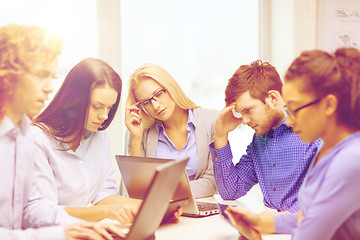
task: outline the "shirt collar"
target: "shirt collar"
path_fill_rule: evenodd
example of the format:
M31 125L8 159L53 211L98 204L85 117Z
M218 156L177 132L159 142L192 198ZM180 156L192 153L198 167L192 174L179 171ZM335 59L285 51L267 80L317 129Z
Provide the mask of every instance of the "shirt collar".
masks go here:
M263 134L263 138L273 138L275 133L276 136L277 135L278 135L289 129L290 129L292 128L286 125L287 121L287 119L285 119L280 125L275 128L275 130L272 129L264 135Z
M188 127L191 123L195 128L196 126L195 119L194 117L193 110L189 109L188 112L188 120L187 125Z
M25 115L24 115L17 126L15 126L11 120L6 116L4 118L0 124L0 136L4 136L5 135L10 134L15 137L16 137L17 134L20 133L24 135L28 132L31 125L31 120Z
M191 123L194 127L196 127L195 120L194 116L193 111L194 110L190 109L188 111L188 119L186 127L189 131L189 127ZM164 128L163 123L164 122L156 119L155 123L158 134L161 131L159 130Z
M280 133L292 128L291 126L287 126L286 123L287 123L287 119L285 119L280 125L275 128L274 132L276 133Z

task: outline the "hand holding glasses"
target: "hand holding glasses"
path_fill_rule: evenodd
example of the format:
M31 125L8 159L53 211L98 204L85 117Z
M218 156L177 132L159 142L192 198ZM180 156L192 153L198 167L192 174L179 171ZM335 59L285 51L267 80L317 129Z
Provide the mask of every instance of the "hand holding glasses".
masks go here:
M166 93L167 89L165 88L162 89L156 92L153 96L149 98L138 102L137 107L139 108L143 108L143 109L145 112L149 110L152 106L152 101L157 101L163 97Z

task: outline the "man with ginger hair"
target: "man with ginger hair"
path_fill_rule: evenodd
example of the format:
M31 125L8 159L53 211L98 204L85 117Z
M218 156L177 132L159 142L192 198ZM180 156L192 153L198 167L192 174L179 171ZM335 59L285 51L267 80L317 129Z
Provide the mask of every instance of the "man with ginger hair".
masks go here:
M285 211L296 212L299 208L297 200L298 191L303 181L310 163L321 140L308 144L302 143L299 138L286 123L286 117L282 111L284 104L281 94L282 80L274 67L268 63L264 63L260 61L256 61L248 65L241 65L229 80L225 92L225 99L226 105L217 118L214 133L214 142L210 146L214 168L215 178L219 192L223 199L233 200L245 195L255 184L259 183L264 199L264 205L280 212ZM252 142L248 146L246 152L241 158L235 166L232 161L233 157L228 139L228 133L233 130L241 123L250 126L255 132ZM236 118L231 111L241 112L241 117Z

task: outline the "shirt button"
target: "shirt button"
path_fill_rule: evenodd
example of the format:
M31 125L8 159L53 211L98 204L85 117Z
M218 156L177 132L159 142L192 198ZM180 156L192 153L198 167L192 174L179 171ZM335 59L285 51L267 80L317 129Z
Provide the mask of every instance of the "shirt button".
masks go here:
M217 162L218 159L217 154L218 153L214 152L215 159Z
M278 139L275 139L276 144L278 141Z
M273 191L276 191L276 188L274 186Z
M15 201L19 201L19 198L17 197L15 197Z
M275 163L271 166L275 167L277 165Z
M221 175L219 173L218 178L221 178Z

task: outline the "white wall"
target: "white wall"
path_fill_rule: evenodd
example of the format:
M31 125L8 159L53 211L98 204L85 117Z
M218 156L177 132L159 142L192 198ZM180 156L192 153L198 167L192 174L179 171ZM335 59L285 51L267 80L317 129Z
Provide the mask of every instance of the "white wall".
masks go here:
M113 69L119 73L122 79L123 87L126 83L125 79L121 75L121 31L120 27L121 23L120 4L120 0L97 0L98 28L98 41L99 43L98 56L110 64ZM119 108L117 113L108 130L110 141L110 146L112 159L112 163L116 173L118 182L120 179L120 174L115 159L115 154L123 154L124 137L123 139L124 133L123 114L122 107L125 97L124 91L123 91Z
M316 48L317 4L319 0L262 0L262 4L265 9L262 10L264 18L262 22L263 26L262 31L264 37L261 41L263 46L262 48L261 57L269 62L276 67L282 79L287 69L293 60L304 50L310 50ZM269 49L263 49L267 47Z
M316 48L317 24L318 4L319 0L296 0L294 5L295 9L295 21L294 30L295 28L294 37L294 51L296 57L304 50L311 50Z

